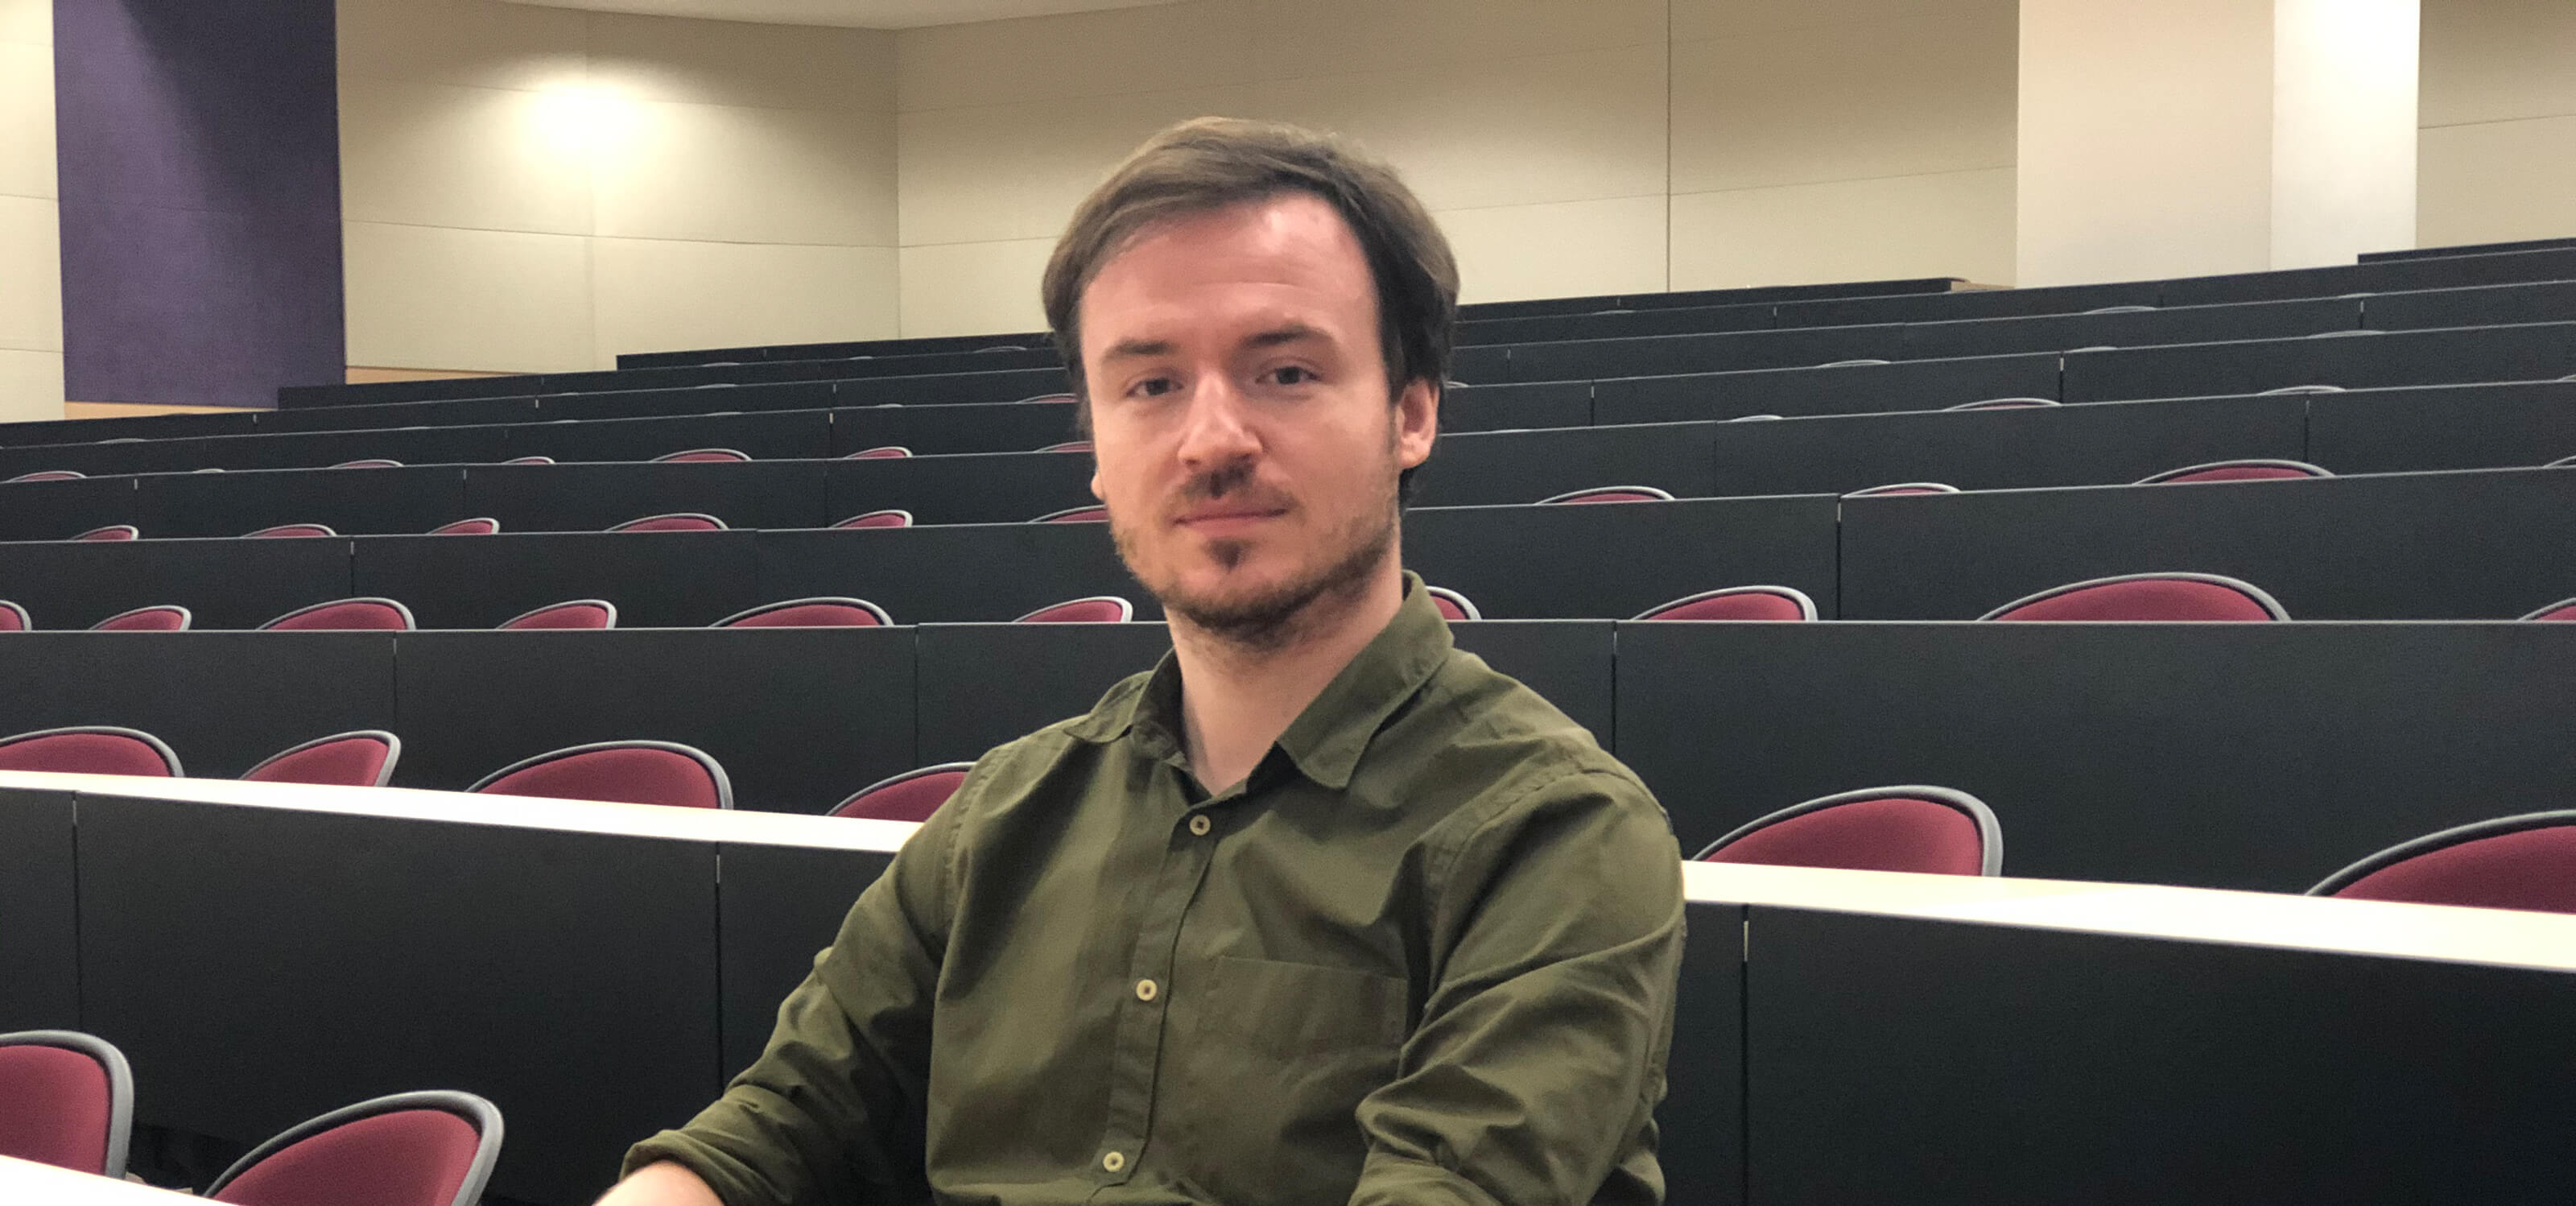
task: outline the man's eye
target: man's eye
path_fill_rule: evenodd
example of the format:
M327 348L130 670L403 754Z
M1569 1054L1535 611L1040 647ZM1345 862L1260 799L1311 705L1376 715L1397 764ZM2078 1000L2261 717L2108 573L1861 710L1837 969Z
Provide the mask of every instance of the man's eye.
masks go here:
M1166 376L1139 381L1130 391L1136 395L1150 397L1163 395L1177 388L1177 383Z
M1281 385L1296 385L1310 383L1319 379L1316 374L1300 366L1284 366L1273 371L1272 376Z

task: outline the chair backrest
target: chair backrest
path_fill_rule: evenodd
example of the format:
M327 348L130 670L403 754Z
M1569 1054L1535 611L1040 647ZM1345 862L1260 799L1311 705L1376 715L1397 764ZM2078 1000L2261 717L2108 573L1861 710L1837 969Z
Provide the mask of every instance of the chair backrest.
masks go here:
M406 606L395 600L378 597L358 597L313 604L287 613L258 626L260 631L408 631L415 629L414 618Z
M1773 413L1754 413L1730 417L1724 422L1743 422L1783 420L1785 416Z
M906 509L886 509L862 513L837 522L830 526L835 529L858 529L908 527L913 524L913 515Z
M1453 621L1481 620L1481 613L1471 600L1459 592L1443 587L1425 585L1425 590L1435 607L1445 619Z
M32 621L30 615L23 606L12 601L0 600L0 632L11 631L27 631L32 629Z
M476 517L451 522L432 529L427 535L482 535L497 534L500 530L499 520L488 517Z
M1718 839L1695 855L1697 861L1943 874L1992 876L2000 873L2002 846L1999 825L1992 811L1975 797L1952 789L1919 785L1899 785L1841 793L1802 803L1757 819Z
M110 1178L124 1177L132 1116L133 1086L129 1063L116 1047L97 1037L73 1031L42 1030L0 1034L0 1155Z
M969 762L950 762L904 772L861 789L833 806L826 814L833 817L915 822L926 821L954 792L974 764Z
M691 463L746 462L753 459L748 453L729 448L701 448L678 451L653 458L653 463Z
M523 613L496 626L496 631L559 630L601 630L615 628L618 612L613 602L597 599L577 599L539 607Z
M732 809L733 797L728 776L713 757L693 747L671 742L634 740L591 743L541 754L501 768L469 787L468 792L719 809Z
M177 605L149 605L114 615L91 626L91 631L157 632L184 631L192 627L193 615L190 609Z
M713 628L831 627L855 626L887 626L894 623L884 609L866 600L844 597L810 597L771 603L751 608L715 622Z
M1041 515L1029 521L1036 523L1106 523L1108 519L1105 506L1097 504L1069 508Z
M1812 367L1821 368L1832 368L1888 365L1890 361L1886 359L1862 357L1844 359L1822 363Z
M1065 453L1072 452L1092 452L1094 447L1092 441L1085 439L1056 443L1037 449L1037 451Z
M897 445L889 445L870 448L847 454L842 459L893 459L908 458L914 455L909 448Z
M728 530L724 522L713 516L701 513L669 513L639 518L624 522L605 529L610 532L717 531Z
M1063 392L1057 392L1028 397L1017 400L1018 403L1070 403L1078 400L1074 394Z
M260 1145L215 1179L207 1188L207 1200L244 1206L472 1206L479 1201L503 1140L502 1116L489 1101L469 1093L438 1091L398 1094L358 1103L301 1123Z
M2083 581L2043 591L2006 604L1978 618L1983 621L2276 621L2290 618L2276 599L2248 582L2220 575L2176 572L2127 575Z
M2257 396L2274 396L2346 392L2344 387L2328 384L2301 384L2267 389L2259 392Z
M511 458L500 463L504 465L550 465L558 463L550 456L542 455L530 455Z
M1700 592L1663 603L1632 618L1639 621L1694 620L1747 621L1817 621L1819 613L1811 597L1796 588L1772 585L1753 585Z
M1014 623L1053 623L1126 622L1132 620L1134 612L1133 605L1124 598L1112 596L1092 596L1068 601L1041 608L1017 618Z
M401 742L395 734L380 730L360 730L330 735L304 742L267 758L239 777L248 782L311 784L352 787L382 787L388 782L401 753Z
M334 537L338 535L335 530L326 525L315 523L290 523L261 529L245 534L245 538L305 538Z
M1539 500L1539 504L1585 504L1657 501L1671 501L1675 497L1667 491L1651 486L1624 485L1583 489L1563 493Z
M2062 405L2059 400L2029 396L2015 396L1980 400L1958 404L1943 408L1947 412L1964 412L2049 407Z
M2547 468L2561 468L2576 467L2576 454L2548 462L2540 467Z
M77 542L128 541L139 539L139 530L135 525L118 524L99 527L81 533L70 539Z
M337 469L403 467L403 462L386 458L363 458L338 463L327 467Z
M2137 484L2178 484L2227 481L2330 477L2334 475L2321 467L2301 461L2274 459L2240 459L2188 466L2158 473L2140 480Z
M2489 820L2438 832L2379 852L2335 873L2309 890L2310 895L2448 905L2576 913L2576 810L2559 810Z
M1858 490L1845 494L1843 498L1855 498L1959 493L1958 488L1947 484L1934 482L1909 482L1885 485Z
M2559 622L2576 621L2576 598L2571 598L2547 605L2519 618L2528 621Z
M175 752L157 737L135 729L112 726L69 726L0 737L0 770L183 778L184 771Z
M21 474L7 479L0 484L8 484L82 479L86 475L75 471L57 470L55 471L38 471Z

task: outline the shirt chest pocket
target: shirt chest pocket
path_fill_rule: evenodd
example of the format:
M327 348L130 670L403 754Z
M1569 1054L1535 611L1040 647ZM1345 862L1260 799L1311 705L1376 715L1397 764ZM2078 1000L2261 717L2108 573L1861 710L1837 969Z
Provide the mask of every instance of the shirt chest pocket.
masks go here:
M1400 979L1344 968L1221 956L1215 960L1205 1001L1205 1025L1211 1039L1276 1059L1297 1060L1374 1050L1391 1054L1406 1032L1406 983Z
M1180 1073L1170 1110L1156 1112L1179 1142L1175 1158L1185 1176L1231 1206L1301 1206L1347 1199L1369 1148L1354 1115L1361 1100L1394 1078L1407 1028L1407 982L1350 969L1221 956L1208 966L1197 1004L1201 1010L1175 1055Z

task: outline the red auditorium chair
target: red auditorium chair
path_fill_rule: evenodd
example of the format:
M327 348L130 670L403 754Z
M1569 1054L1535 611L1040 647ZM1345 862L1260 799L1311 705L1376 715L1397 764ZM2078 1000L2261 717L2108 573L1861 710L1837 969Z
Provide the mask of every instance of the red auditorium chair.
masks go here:
M335 1203L364 1203L368 1206L476 1206L495 1163L504 1133L501 1114L489 1101L468 1092L433 1091L396 1094L361 1102L301 1123L261 1144L215 1179L205 1192L208 1201L246 1206L324 1206Z
M1656 501L1673 501L1675 496L1664 490L1650 486L1623 485L1575 490L1539 500L1540 505L1561 504L1590 504Z
M0 631L28 631L32 629L32 621L30 615L22 605L4 600L0 600Z
M1998 819L1983 802L1966 793L1940 787L1902 785L1847 792L1809 801L1766 815L1718 839L1695 855L1696 861L1977 876L1999 875L2002 849Z
M1104 505L1092 504L1069 508L1041 515L1029 521L1035 523L1106 523L1108 519Z
M175 605L149 605L117 614L92 625L90 630L105 632L159 632L188 630L192 626L193 614L187 607Z
M712 463L747 462L753 459L749 454L729 448L701 448L680 451L653 458L653 463Z
M1062 453L1079 452L1092 452L1094 447L1091 440L1075 440L1052 444L1036 450L1040 452Z
M1911 482L1878 486L1851 492L1842 496L1847 499L1856 498L1961 493L1957 487L1935 482Z
M633 740L591 743L541 754L504 767L470 786L467 792L731 810L734 799L728 776L713 757L693 747L673 742Z
M2346 392L2344 387L2327 384L2302 384L2274 388L2261 391L2255 396L2278 396Z
M245 539L337 537L336 531L326 525L311 523L291 523L264 528L245 534Z
M1632 618L1637 621L1717 620L1722 621L1816 621L1819 613L1811 597L1798 589L1782 586L1756 585L1704 591L1661 604Z
M0 770L163 777L185 776L176 752L158 738L138 730L112 726L73 726L28 732L0 738Z
M612 532L722 531L728 529L721 519L701 513L670 513L639 518L615 525L605 530Z
M747 628L889 626L894 622L880 606L866 600L844 597L811 597L778 602L754 607L715 622L712 628Z
M1784 415L1769 413L1754 413L1731 417L1723 421L1728 422L1771 421L1785 419Z
M531 455L507 459L500 464L507 465L551 465L557 463L555 459L549 456L541 455Z
M1035 610L1015 619L1013 623L1066 623L1127 622L1133 619L1134 607L1127 599L1114 596L1092 596L1068 601Z
M2547 605L2519 618L2526 621L2561 622L2576 621L2576 598L2571 598Z
M87 475L75 471L57 470L55 471L39 471L22 474L5 480L4 484L56 481L81 479Z
M2290 619L2278 601L2254 585L2234 578L2211 574L2170 572L2126 575L2082 581L2046 590L2008 603L1978 618L1982 621L2279 621Z
M386 458L361 458L331 465L327 468L340 469L403 467L403 462Z
M908 458L914 455L911 450L903 446L887 445L862 450L845 455L842 459L895 459Z
M500 523L495 519L484 516L455 521L435 528L426 534L437 535L482 535L497 534L500 530Z
M1017 400L1020 403L1070 403L1078 400L1074 394L1061 392L1033 396Z
M2389 848L2342 869L2310 889L2308 895L2576 914L2576 810L2558 810L2493 819L2445 830Z
M95 528L70 538L76 542L110 542L135 540L139 538L139 529L133 525L118 524Z
M542 606L521 614L496 626L496 631L564 630L602 630L615 628L618 612L613 602L597 599L578 599Z
M2239 459L2195 465L2161 472L2140 480L2137 484L2180 484L2223 481L2270 480L2330 477L2334 475L2321 467L2301 461L2274 459Z
M835 529L861 529L910 527L913 522L913 515L906 509L886 509L859 514L834 523L831 527Z
M290 611L259 626L258 631L409 631L415 628L414 618L406 606L395 600L377 597L357 597L320 603Z
M359 730L326 736L298 744L267 758L240 776L241 781L355 787L382 787L386 785L402 752L399 737L383 730Z
M1890 363L1888 359L1862 357L1838 360L1813 366L1817 368L1828 368L1882 366Z
M129 1063L115 1046L94 1036L72 1031L40 1030L0 1034L0 1109L0 1155L114 1179L125 1176L134 1092Z
M1481 612L1465 595L1449 588L1426 585L1425 589L1435 607L1446 620L1457 621L1481 620Z
M2061 406L2059 400L2026 396L1988 399L1959 404L1943 408L1944 412L1966 412L2051 407Z
M912 822L926 821L956 790L974 764L970 762L952 762L910 770L861 789L833 806L826 815L833 817Z

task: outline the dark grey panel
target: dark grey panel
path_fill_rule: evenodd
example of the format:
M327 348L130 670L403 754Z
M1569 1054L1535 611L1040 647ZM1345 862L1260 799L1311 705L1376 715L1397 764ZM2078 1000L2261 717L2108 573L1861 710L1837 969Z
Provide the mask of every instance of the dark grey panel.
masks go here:
M2576 281L2553 282L2377 294L2363 299L2362 325L2376 329L2401 330L2576 321Z
M36 482L0 483L0 539L25 541L65 539L100 526L138 522L142 510L134 477L109 477ZM146 535L166 534L147 530Z
M35 420L0 423L0 447L14 448L33 445L93 442L126 437L150 439L248 433L256 428L265 412L225 412L200 414L178 414L68 420Z
M2310 398L2310 453L2315 462L2337 471L2362 473L2539 465L2576 454L2576 382L2541 382L2358 391Z
M560 461L642 462L679 451L714 447L734 449L760 460L827 458L831 452L831 416L826 408L715 415L583 420L514 425L500 429L506 436L505 456L488 458L494 460L544 454Z
M2359 262L2370 263L2398 260L2453 257L2462 255L2530 251L2576 247L2576 239L2552 238L2546 239L2417 248L2365 253L2356 256Z
M2102 307L2157 304L2160 290L2156 282L2126 282L2106 284L2022 289L2003 288L1971 289L1918 295L1829 299L1780 304L1774 318L1779 327L1839 326L1899 322L1937 322L2032 315L2073 314Z
M847 407L834 411L831 455L837 457L885 445L904 447L919 455L1016 451L1026 451L1076 439L1074 406L1069 403L970 403L936 407Z
M816 381L751 385L716 385L661 389L623 389L611 392L549 395L536 399L536 418L544 420L698 416L728 412L753 412L824 409L834 405L836 390L833 382Z
M1854 358L1898 359L1902 354L1902 327L1890 325L1663 336L1633 339L1597 339L1511 346L1508 379L1523 382L1582 380L1649 375L1809 367Z
M828 523L823 494L824 461L775 461L739 463L604 463L474 467L464 473L462 514L497 517L506 532L599 532L617 524L657 514L692 512L712 515L734 528L813 527Z
M1904 482L1938 481L1967 490L2127 483L2170 468L2238 458L2300 459L2306 455L2306 399L2295 397L2201 399L1944 413L1939 411L1795 418L1772 422L1718 424L1714 436L1715 493L1725 495L1849 491Z
M75 890L73 793L0 788L0 916L7 924L0 924L0 1032L41 1029L81 1030L77 954L78 932Z
M917 628L919 763L975 760L992 748L1059 721L1086 714L1109 688L1129 675L1150 670L1169 648L1169 632L1161 623L1064 625L926 624Z
M2004 397L2059 397L2060 356L2049 354L1907 361L1884 365L1793 369L1602 380L1594 382L1594 422L1600 425L1730 418L1763 413L1789 416L1927 410Z
M1141 617L1159 618L1157 605L1129 575L1117 555L1105 524L1046 524L1016 523L840 531L763 531L757 537L759 593L768 600L833 594L866 598L886 608L899 623L1008 621L1044 606L1090 595L1118 595L1133 601Z
M230 537L286 523L321 523L344 535L419 533L478 512L465 510L464 469L453 465L368 469L293 469L149 475L137 479L139 517L133 520L147 537Z
M1455 334L1459 346L1468 346L1770 329L1773 325L1773 303L1757 303L1714 306L1677 307L1462 321Z
M1493 669L1517 679L1589 731L1604 748L1612 746L1615 736L1614 669L1615 626L1605 621L1562 620L1454 622L1452 632L1456 647L1481 658Z
M1456 433L1583 426L1591 422L1591 383L1585 381L1478 385L1472 387L1453 385L1443 392L1440 423L1443 433Z
M443 426L526 422L536 418L537 400L531 395L418 402L326 407L258 412L254 432L263 433L388 429L418 425Z
M1668 1093L1655 1114L1659 1130L1658 1159L1666 1179L1666 1201L1676 1206L1740 1206L1744 1201L1745 1156L1744 961L1745 907L1736 905L1694 904L1687 906L1685 951L1678 987L1674 1031L1667 1065Z
M1704 497L1718 492L1711 472L1712 446L1719 424L1705 422L1444 435L1416 477L1414 503L1429 507L1533 502L1572 490L1611 485L1649 485L1682 497Z
M2108 313L2001 318L1921 323L1904 328L1904 359L1947 358L2064 350L2094 346L2118 347L2291 337L2358 327L2361 302L2356 299L2317 299Z
M1835 500L1830 496L1786 496L1643 503L1415 509L1405 518L1404 559L1429 582L1465 593L1489 619L1617 619L1685 595L1720 587L1759 584L1787 585L1806 591L1829 616L1835 607Z
M2323 297L2363 291L2390 292L2520 282L2576 279L2576 250L2548 250L2501 254L2470 255L2178 279L2162 282L2161 299L2166 306L2195 305L2302 297Z
M26 606L39 630L78 631L126 610L173 603L192 609L196 629L249 629L304 605L351 596L350 543L328 538L235 540L146 540L127 542L56 542L0 544L0 597Z
M819 526L870 511L893 508L910 510L918 524L1010 523L1096 502L1087 489L1095 464L1088 452L1005 452L995 453L836 461L825 464L826 518L822 523L784 526Z
M767 1045L781 1001L809 975L816 955L831 945L841 922L861 892L881 875L893 856L877 852L739 844L721 846L719 945L721 967L723 1070L729 1076L748 1066Z
M859 406L1013 402L1042 395L1069 392L1071 383L1060 367L955 373L947 375L891 377L838 381L834 388L834 405L844 407Z
M566 533L359 539L351 544L352 593L394 597L410 606L424 629L490 628L537 607L576 598L602 598L618 605L625 627L698 627L768 600L760 596L751 531L734 532Z
M312 738L355 729L394 729L394 636L390 633L318 633L187 632L181 633L42 633L15 635L0 650L0 679L22 686L0 694L0 735L74 725L116 725L150 732L172 746L189 775L204 778L236 777L271 755Z

